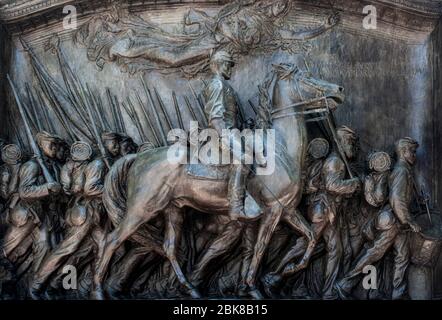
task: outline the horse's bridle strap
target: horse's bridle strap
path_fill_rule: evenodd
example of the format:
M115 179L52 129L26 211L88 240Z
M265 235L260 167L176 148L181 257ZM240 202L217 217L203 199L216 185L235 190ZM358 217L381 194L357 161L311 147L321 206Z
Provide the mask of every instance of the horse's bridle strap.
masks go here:
M327 108L321 108L317 109L304 111L293 112L280 115L273 117L272 118L272 119L276 119L290 116L303 115L315 113L326 112L327 110Z
M327 98L326 96L321 96L323 97L315 98L303 101L290 105L284 107L276 110L271 111L272 116L274 114L285 110L310 104L324 100L328 99Z

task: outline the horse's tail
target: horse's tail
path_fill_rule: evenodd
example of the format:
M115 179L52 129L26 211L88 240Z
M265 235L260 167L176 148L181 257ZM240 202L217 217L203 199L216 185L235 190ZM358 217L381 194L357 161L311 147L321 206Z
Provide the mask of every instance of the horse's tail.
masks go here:
M126 214L127 208L126 204L127 196L127 179L129 170L138 155L135 154L129 154L115 162L111 168L105 179L103 195L103 203L108 215L114 226L118 226Z

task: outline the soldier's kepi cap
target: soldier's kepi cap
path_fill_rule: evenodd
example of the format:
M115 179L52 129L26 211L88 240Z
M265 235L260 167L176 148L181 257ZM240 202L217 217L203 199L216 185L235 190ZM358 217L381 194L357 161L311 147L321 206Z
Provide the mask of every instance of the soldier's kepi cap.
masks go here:
M338 135L350 137L353 139L356 139L357 137L356 132L352 129L344 125L342 126L338 127L336 131Z
M113 132L103 132L101 136L102 140L119 140L121 139L121 135L119 133Z
M219 50L214 53L211 58L211 62L230 62L234 67L235 63L231 54L228 52L224 50Z
M72 144L70 152L72 161L84 161L89 160L92 154L92 150L91 146L87 143L82 141L77 141Z
M396 152L398 152L404 148L407 147L412 146L416 148L420 147L419 146L419 144L417 141L410 137L400 138L396 143Z
M19 163L22 158L22 152L19 146L14 144L8 144L2 148L1 155L2 161L7 164L15 165L15 164Z
M62 138L54 134L51 134L45 131L42 131L36 134L36 141L39 146L44 142L57 142L62 141Z

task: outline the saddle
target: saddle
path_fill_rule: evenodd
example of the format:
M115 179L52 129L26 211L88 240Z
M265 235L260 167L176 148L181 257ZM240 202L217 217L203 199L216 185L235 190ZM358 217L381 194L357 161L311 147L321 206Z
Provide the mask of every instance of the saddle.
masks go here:
M201 163L197 164L187 164L186 171L187 175L197 179L204 180L228 180L230 172L230 164L224 165L209 165Z
M201 163L196 164L186 164L186 174L191 177L195 179L205 180L222 181L226 181L229 179L230 171L230 165L209 165ZM246 195L245 199L244 208L246 215L252 219L255 219L262 215L263 210L258 204L254 198L246 190Z

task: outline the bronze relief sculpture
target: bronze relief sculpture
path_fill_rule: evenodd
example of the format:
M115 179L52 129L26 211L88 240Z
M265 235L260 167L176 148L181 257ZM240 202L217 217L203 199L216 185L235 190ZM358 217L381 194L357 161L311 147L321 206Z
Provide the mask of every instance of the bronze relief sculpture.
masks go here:
M44 53L37 54L33 44L19 36L33 81L23 84L8 77L8 83L22 126L1 149L0 192L3 206L0 262L10 264L12 272L5 281L17 284L16 296L23 299L218 298L291 298L299 288L318 299L347 299L360 296L361 282L367 266L383 270L381 295L388 299L408 299L408 265L429 266L422 256L438 257L442 226L424 193L418 194L413 169L418 158L418 142L408 137L397 140L393 154L370 147L370 156L358 148L365 132L352 121L342 121L341 105L358 92L345 92L339 81L325 81L320 69L310 68L304 56L320 37L328 36L342 20L333 8L326 10L305 29L294 28L299 2L284 0L235 0L221 6L178 5L183 19L163 26L127 9L123 1L112 1L110 8L86 17L65 43L59 34L48 37ZM88 68L94 65L100 70L82 69L72 61L70 50L81 50ZM76 269L76 289L70 292L65 286L65 270ZM125 74L120 92L109 85L116 81L106 75ZM322 44L321 50L339 51L335 32L329 45ZM103 83L93 82L88 72L99 78L103 73ZM260 66L259 79L257 84L252 75ZM422 245L420 236L431 242L431 247ZM246 75L236 73L241 67ZM420 246L420 260L415 248Z

